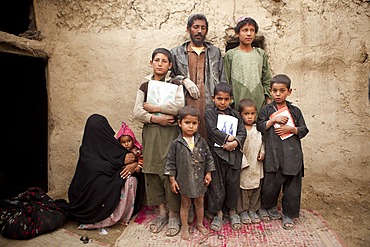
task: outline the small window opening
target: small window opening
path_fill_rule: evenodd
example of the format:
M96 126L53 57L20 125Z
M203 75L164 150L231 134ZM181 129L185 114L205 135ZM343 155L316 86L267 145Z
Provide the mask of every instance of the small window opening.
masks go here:
M255 40L252 42L252 46L254 47L258 47L264 49L265 49L265 37L263 36L256 36ZM239 46L239 40L236 38L232 38L227 42L225 50L227 51L236 47Z
M37 40L41 40L41 35L37 27L36 14L35 9L33 4L33 0L12 0L10 1L3 1L1 5L0 12L0 31L4 32L18 36Z

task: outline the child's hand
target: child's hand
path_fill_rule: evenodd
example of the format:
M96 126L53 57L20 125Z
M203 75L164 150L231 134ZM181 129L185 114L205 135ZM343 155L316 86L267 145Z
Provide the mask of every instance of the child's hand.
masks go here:
M289 118L286 116L276 116L273 118L273 122L276 123L281 124L285 124L287 123Z
M227 139L228 142L231 142L235 140L235 137L231 135L229 135Z
M279 128L275 128L275 130L274 130L277 135L281 136L288 133L293 133L292 128L294 128L294 127L287 125L280 125L280 127Z
M141 150L137 149L133 149L135 150L132 150L132 152L135 156L136 157L140 157L142 153L141 154Z
M207 186L209 185L212 180L211 175L211 174L209 171L205 176L204 181L204 185Z
M227 150L228 151L234 151L238 145L237 141L233 140L235 141L229 142L225 142L227 143L223 144L223 149Z
M159 112L161 111L160 106L151 104L146 102L144 102L143 106L144 110L148 111L146 112L154 113Z
M125 165L133 163L136 159L135 155L132 153L127 153L125 156L124 163Z
M265 153L260 152L257 157L258 162L259 161L263 161L265 158Z
M157 116L153 115L152 118L152 122L159 124L163 126L169 126L173 124L175 120L173 116L169 115L165 115L163 114L159 116Z
M138 165L142 166L140 167L143 168L144 164L144 162L143 155L140 155L138 159Z
M176 194L178 194L180 189L180 188L176 180L174 179L172 180L170 180L171 191L175 193Z

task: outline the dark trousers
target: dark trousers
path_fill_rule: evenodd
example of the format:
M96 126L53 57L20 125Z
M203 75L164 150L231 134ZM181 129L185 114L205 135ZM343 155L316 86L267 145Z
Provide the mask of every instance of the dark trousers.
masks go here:
M213 213L218 213L221 209L227 210L232 209L236 209L239 195L240 191L240 169L233 169L233 166L228 165L215 155L213 155L215 162L216 171L212 171L212 180L209 186L206 194L207 202L207 210Z
M299 217L302 183L302 170L296 175L283 175L280 170L277 172L265 172L263 181L262 192L262 204L264 208L269 208L277 206L278 200L281 190L283 194L282 199L282 208L283 214L293 218Z

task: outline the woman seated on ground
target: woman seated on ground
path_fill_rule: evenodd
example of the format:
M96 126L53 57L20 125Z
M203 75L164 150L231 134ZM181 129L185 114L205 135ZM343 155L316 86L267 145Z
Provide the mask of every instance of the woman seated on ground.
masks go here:
M128 150L117 140L120 136L116 135L105 117L98 114L93 114L88 118L86 123L77 165L76 170L68 191L69 203L68 213L80 224L78 229L92 229L108 227L113 225L120 221L127 224L131 217L139 211L142 204L144 193L144 179L143 175L140 171L137 159L133 153ZM136 139L131 130L133 143L137 143ZM127 132L128 126L125 132L120 130L118 134ZM142 149L141 145L137 148Z

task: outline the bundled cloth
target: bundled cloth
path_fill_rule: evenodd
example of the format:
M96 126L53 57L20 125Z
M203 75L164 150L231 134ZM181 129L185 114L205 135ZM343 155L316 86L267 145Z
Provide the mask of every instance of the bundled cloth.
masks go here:
M21 193L17 196L10 199L2 200L0 203L0 232L3 237L11 239L16 239L21 240L30 239L39 235L56 230L64 225L67 219L67 214L62 207L58 204L39 187L32 187Z

